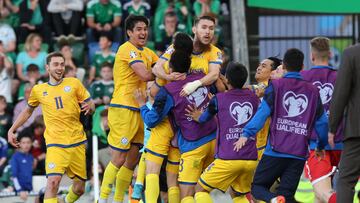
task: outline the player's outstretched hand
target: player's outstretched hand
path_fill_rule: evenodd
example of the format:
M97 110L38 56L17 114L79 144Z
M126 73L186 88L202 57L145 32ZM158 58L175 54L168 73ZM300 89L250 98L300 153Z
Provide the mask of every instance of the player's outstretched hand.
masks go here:
M246 143L248 139L247 137L241 136L238 141L234 143L235 147L234 146L234 151L238 152Z
M200 80L195 80L195 81L187 83L183 88L180 93L180 96L184 96L182 97L189 95L194 92L197 88L199 88L202 84Z
M194 120L198 122L199 122L199 119L202 113L202 111L198 109L197 109L195 105L194 106L188 105L186 109L185 108L186 113L185 115L192 118Z
M328 135L328 144L331 146L332 150L335 146L334 139L335 136L334 133L329 132Z
M144 91L140 89L138 89L134 91L134 97L135 99L138 103L140 107L145 105L146 101L146 95Z
M84 112L85 115L87 115L91 113L91 107L88 103L84 102L82 102L81 105L81 111Z
M325 150L320 150L316 149L315 151L315 155L316 157L319 161L323 159L324 159L325 155Z
M17 139L17 137L13 131L13 130L10 129L8 132L8 142L13 146L17 148L19 147L19 143Z

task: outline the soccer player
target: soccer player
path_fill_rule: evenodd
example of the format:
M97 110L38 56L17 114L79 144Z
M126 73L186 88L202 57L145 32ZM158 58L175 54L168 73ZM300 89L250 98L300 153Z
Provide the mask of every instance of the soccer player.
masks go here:
M283 60L283 66L287 71L283 78L272 81L265 91L265 95L256 114L247 125L243 128L243 134L236 143L235 148L237 150L241 149L251 137L254 137L258 131L262 128L267 118L271 115L271 119L268 142L266 146L264 154L257 167L252 185L251 192L255 199L262 200L268 202L285 202L295 202L294 196L308 153L308 141L311 135L312 129L315 128L318 137L317 152L317 156L322 156L324 147L327 143L327 138L328 124L326 114L323 108L318 90L310 83L303 80L300 74L303 64L304 55L299 49L290 49L286 51ZM280 177L280 183L276 194L270 192L268 188Z
M218 80L219 77L220 67L222 63L222 56L221 51L215 46L211 44L214 37L215 27L215 19L209 16L203 16L198 18L194 21L194 25L192 30L194 34L193 46L193 50L191 60L191 65L190 70L193 72L202 72L206 75L204 77L187 84L186 84L181 92L182 96L188 95L195 91L198 87L202 86L211 85ZM164 79L168 81L172 81L184 75L174 72L170 74L165 72L164 67L165 62L169 60L171 55L175 50L172 44L160 58L154 67L153 71L156 76L160 78ZM221 83L220 79L217 83Z
M189 107L189 116L200 123L205 123L217 114L218 127L216 143L216 160L212 162L201 176L196 186L196 190L195 199L197 203L205 203L212 202L209 192L215 189L225 192L231 185L231 195L235 203L248 201L245 195L250 192L251 184L258 161L257 160L258 156L256 146L256 141L253 139L246 143L244 147L238 151L233 151L234 143L238 140L243 128L254 115L259 105L260 101L256 94L247 88L243 88L248 75L246 68L242 64L230 62L226 70L226 75L229 91L223 93L219 93L211 99L209 104L204 113L193 107Z
M194 81L204 77L204 73L189 73L185 79L172 82L161 88L155 98L152 110L149 110L145 105L145 98L144 94L140 92L136 92L136 97L140 107L141 115L148 127L152 128L159 124L167 115L170 115L170 119L174 121L179 130L174 133L178 135L178 144L181 154L179 170L179 179L181 203L194 202L193 196L195 192L195 186L202 172L213 160L215 146L216 128L215 118L204 124L199 124L186 115L185 108L189 105L196 105L197 108L206 108L207 104L209 100L208 95L211 89L207 86L201 87L188 96L184 97L180 96L181 89L186 83ZM170 70L180 73L187 73L190 67L191 61L190 54L175 50L170 59L169 64Z
M157 202L159 194L159 175L163 160L167 157L166 169L168 189L168 199L170 203L175 203L180 201L180 193L177 181L180 157L180 153L177 147L174 147L171 142L174 136L173 130L169 119L165 118L151 130L151 134L146 149L146 186L145 197L147 202ZM174 47L176 51L183 51L184 53L188 53L189 58L193 49L193 42L190 36L184 33L177 33L174 38ZM168 83L165 79L156 78L155 83L151 88L151 94L155 96L158 92L160 88ZM169 71L168 61L165 65L166 71Z
M250 86L253 91L258 95L258 97L262 99L265 89L268 85L271 75L272 71L276 70L277 67L281 64L281 60L275 57L270 57L266 59L265 59L259 63L259 65L256 71L255 78L258 83L256 85L252 85ZM266 145L269 130L270 122L270 118L268 118L265 123L264 126L257 134L256 143L257 141L258 157L260 161Z
M316 143L316 131L312 132L310 143L310 155L305 165L305 172L312 183L314 191L319 202L323 202L336 203L336 194L333 190L331 177L339 163L342 149L343 149L342 136L344 124L342 124L338 129L335 138L335 145L333 149L329 144L325 146L325 155L324 159L318 160L315 155ZM325 111L329 116L330 103L334 89L337 73L338 72L328 65L331 54L330 49L330 40L325 37L317 37L312 39L310 43L311 47L311 59L313 66L311 69L300 72L304 79L310 82L318 88L321 100L324 106Z
M126 33L129 40L120 46L117 52L113 69L114 75L114 90L108 113L108 118L110 130L108 137L108 142L111 149L111 160L105 170L101 188L99 203L106 202L116 177L116 188L114 198L114 202L122 202L125 191L128 187L139 158L139 148L142 146L144 137L144 124L139 111L139 104L134 100L133 92L137 89L146 90L146 82L154 79L151 68L154 65L158 58L155 53L145 46L148 36L148 32L149 20L143 16L130 15L125 21Z
M63 78L65 67L65 59L61 53L55 52L48 55L46 59L46 68L49 73L49 82L41 84L35 85L32 90L28 102L28 106L24 109L8 132L8 142L17 148L19 145L15 133L18 128L30 117L33 111L37 106L41 105L44 117L46 129L44 134L47 148L46 157L46 168L47 182L44 203L57 203L56 197L59 185L63 174L66 172L69 177L73 179L73 183L69 190L65 200L68 202L74 202L83 194L86 177L86 167L85 150L86 136L80 121L80 112L85 112L85 115L91 114L95 108L88 92L77 78Z

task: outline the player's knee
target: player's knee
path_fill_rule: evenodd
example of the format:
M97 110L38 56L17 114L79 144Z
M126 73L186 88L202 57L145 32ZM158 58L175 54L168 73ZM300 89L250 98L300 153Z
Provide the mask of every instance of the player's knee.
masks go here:
M47 188L52 191L57 191L61 180L61 176L51 176L53 177L49 177L47 181Z
M167 179L167 183L169 188L173 186L177 186L178 182L177 183L178 175L171 172L168 172L167 170L166 175Z
M85 190L85 186L83 183L82 185L78 185L73 187L73 191L76 195L81 196L83 193L84 195Z
M146 161L146 174L158 174L160 173L161 165L158 164L150 161Z
M189 185L179 184L181 196L182 198L188 196L193 196L195 193L195 186L191 185Z
M117 152L118 153L112 153L112 157L111 161L113 165L114 164L117 168L120 168L125 162L126 158L126 154Z
M209 192L203 188L198 182L195 187L195 192Z

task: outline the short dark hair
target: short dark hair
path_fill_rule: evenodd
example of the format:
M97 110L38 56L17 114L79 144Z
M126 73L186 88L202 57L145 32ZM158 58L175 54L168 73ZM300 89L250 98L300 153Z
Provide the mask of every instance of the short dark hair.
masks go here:
M164 18L167 17L177 17L176 13L174 11L170 11L165 13Z
M64 59L65 62L65 59L63 55L59 52L53 52L49 54L48 54L46 58L46 64L49 65L52 58L55 57L60 57Z
M291 71L300 72L302 69L304 59L304 55L302 51L298 49L294 48L292 48L287 50L284 56L283 61L284 68L288 71Z
M193 41L191 37L185 33L178 32L180 33L176 33L175 37L174 35L174 40L173 45L174 43L174 49L177 50L181 50L189 54L190 56L193 51Z
M191 63L191 55L190 55L182 50L175 50L172 54L169 63L169 67L175 72L183 73L187 73L190 67Z
M113 64L106 61L107 62L105 62L101 64L101 68L99 69L105 68L103 67L108 67L112 69L113 68Z
M276 69L280 64L281 66L282 60L276 57L268 57L267 59L272 61L273 63L271 65L271 70L276 70Z
M244 85L248 77L248 72L246 68L243 64L236 62L229 62L226 69L226 77L227 79L229 84L234 88L236 88L241 89Z
M112 42L113 41L113 37L114 37L112 32L100 32L99 39L102 37L104 37L108 39L108 40Z
M27 72L38 72L39 70L39 66L35 64L29 64L26 69Z
M130 37L127 35L127 31L129 30L133 31L134 27L135 27L136 23L141 22L143 22L147 25L145 26L149 26L149 22L148 18L144 17L146 16L138 15L130 15L126 18L125 23L125 28L127 37Z
M17 138L17 139L19 142L24 138L28 138L32 141L33 141L33 137L31 133L33 133L29 130L24 130L20 132Z
M196 25L202 20L207 20L212 21L215 25L216 21L215 18L212 17L207 15L203 15L205 16L197 17L194 21L194 26L198 26Z

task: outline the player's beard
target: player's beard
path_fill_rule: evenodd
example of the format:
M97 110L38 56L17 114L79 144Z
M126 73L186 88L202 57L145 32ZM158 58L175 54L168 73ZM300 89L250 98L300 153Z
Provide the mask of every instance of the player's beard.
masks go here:
M201 50L201 52L205 52L211 49L210 48L211 43L207 44L202 43L200 39L199 38L194 42L195 46L193 47L198 47L198 50Z
M59 77L57 73L50 73L51 77L57 82L59 82L63 79L64 75L64 73L60 74L62 75L60 76Z

